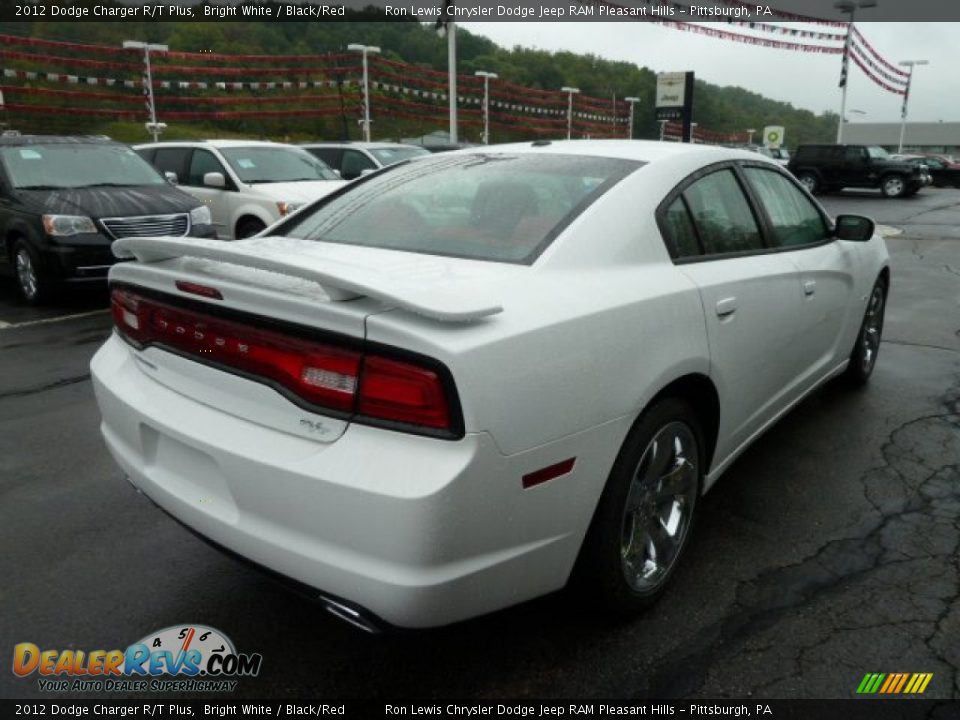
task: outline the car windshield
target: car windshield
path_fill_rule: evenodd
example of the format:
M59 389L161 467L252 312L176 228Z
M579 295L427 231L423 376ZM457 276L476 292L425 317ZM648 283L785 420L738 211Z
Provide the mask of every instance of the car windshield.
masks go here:
M431 155L426 149L411 146L407 147L399 146L397 147L390 147L370 148L369 151L381 164L385 166L393 164L416 157Z
M249 184L308 181L339 180L338 176L324 163L306 151L298 148L278 146L251 146L245 147L221 148L221 152L242 182Z
M320 204L314 211L278 230L293 237L343 244L362 245L438 255L516 263L532 263L562 229L610 187L644 163L619 159L547 154L470 154L432 156L365 180L347 192Z
M867 151L870 157L876 159L890 159L890 155L882 147L876 146L868 146Z
M14 188L22 190L36 189L40 190L85 188L90 187L119 187L161 185L167 184L167 180L130 148L122 145L65 143L45 145L37 144L1 148L0 154Z

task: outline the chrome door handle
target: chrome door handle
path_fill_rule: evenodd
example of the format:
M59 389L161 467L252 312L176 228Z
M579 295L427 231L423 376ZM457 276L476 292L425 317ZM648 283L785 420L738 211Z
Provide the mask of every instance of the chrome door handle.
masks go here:
M731 316L737 310L737 301L735 297L730 297L721 300L716 303L716 312L717 316L722 318Z
M809 296L814 294L816 289L816 280L808 280L803 283L803 290L805 295Z

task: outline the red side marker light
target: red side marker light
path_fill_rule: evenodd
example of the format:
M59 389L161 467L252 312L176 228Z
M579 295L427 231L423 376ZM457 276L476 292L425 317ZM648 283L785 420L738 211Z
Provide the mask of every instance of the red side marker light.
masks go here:
M575 462L575 458L570 458L555 464L527 474L522 477L522 487L526 489L543 483L569 473L573 469Z
M176 281L175 285L179 290L183 292L197 295L211 299L222 300L223 296L219 290L215 288L187 281Z

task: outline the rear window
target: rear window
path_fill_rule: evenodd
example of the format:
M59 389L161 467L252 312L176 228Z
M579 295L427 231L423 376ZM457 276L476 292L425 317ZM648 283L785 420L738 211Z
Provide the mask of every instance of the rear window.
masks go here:
M164 185L168 182L147 162L131 148L121 145L65 143L46 145L35 144L1 148L0 154L13 186L21 190L50 190L98 187L119 187Z
M342 244L366 246L464 258L529 264L533 262L568 223L623 177L642 166L642 162L582 156L480 153L432 156L375 176L322 203L315 211L280 228L279 232L292 237Z

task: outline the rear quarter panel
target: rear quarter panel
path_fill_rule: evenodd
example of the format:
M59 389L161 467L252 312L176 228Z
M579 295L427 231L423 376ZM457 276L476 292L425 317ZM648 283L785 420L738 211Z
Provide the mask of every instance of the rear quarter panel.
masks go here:
M488 431L506 456L533 448L618 418L635 417L659 390L676 378L689 373L709 374L709 357L701 301L695 286L675 268L665 249L652 211L681 175L671 178L642 177L645 167L616 186L573 222L534 264L506 274L497 288L504 312L469 324L443 324L397 310L371 316L367 322L367 339L411 349L436 358L449 366L458 388L467 432ZM625 434L630 424L619 423L617 431ZM656 194L648 191L651 180L658 186Z

